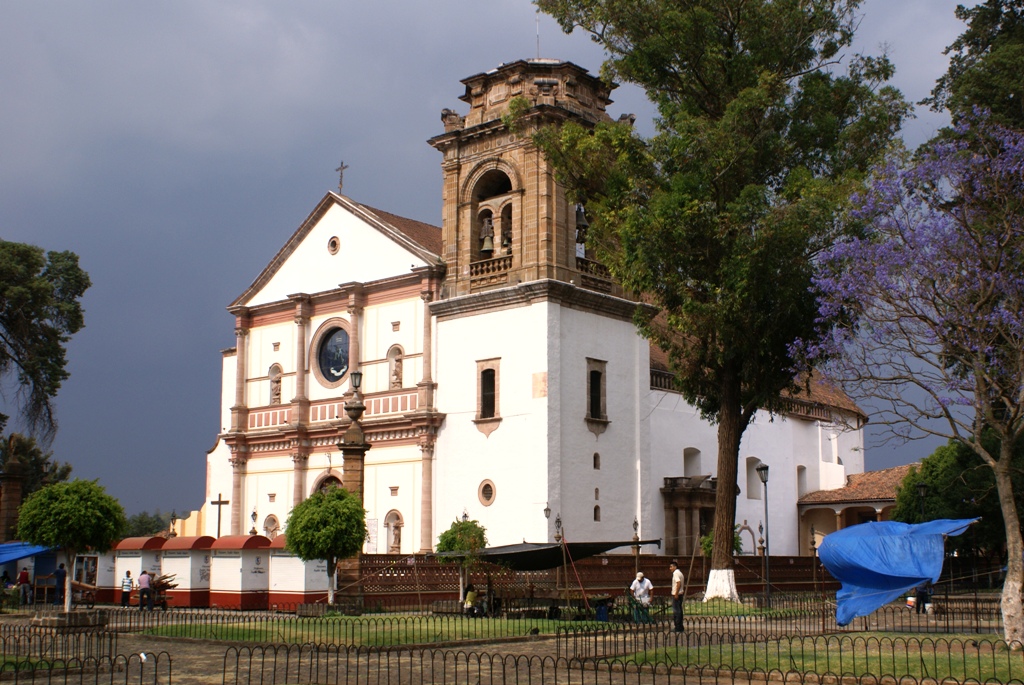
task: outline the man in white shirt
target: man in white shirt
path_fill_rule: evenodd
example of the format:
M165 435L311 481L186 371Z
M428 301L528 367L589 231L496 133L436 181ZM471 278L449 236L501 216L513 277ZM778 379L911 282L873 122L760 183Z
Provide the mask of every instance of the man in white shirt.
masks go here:
M675 632L683 632L683 575L678 566L678 562L674 560L670 562L670 570L672 574L671 588L674 628Z
M631 584L629 589L633 597L636 601L633 612L634 621L638 623L649 623L650 620L648 608L651 602L651 598L653 589L653 585L650 580L645 578L643 572L638 572L635 579Z

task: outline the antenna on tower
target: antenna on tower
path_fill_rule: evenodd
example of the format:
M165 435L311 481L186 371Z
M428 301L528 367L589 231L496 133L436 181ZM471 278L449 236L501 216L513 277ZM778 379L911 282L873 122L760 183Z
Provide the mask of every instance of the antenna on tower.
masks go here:
M540 45L540 12L539 8L535 11L536 27L536 44L537 54L536 56L538 60L541 58Z

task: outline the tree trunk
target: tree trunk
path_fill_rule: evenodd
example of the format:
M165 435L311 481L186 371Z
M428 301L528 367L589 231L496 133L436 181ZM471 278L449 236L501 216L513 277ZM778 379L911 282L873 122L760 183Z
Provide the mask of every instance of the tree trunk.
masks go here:
M327 559L328 580L327 597L328 605L333 606L335 602L335 598L337 573L337 560L333 558Z
M1004 638L1007 643L1016 643L1015 648L1020 649L1024 640L1024 608L1022 608L1022 587L1024 583L1024 544L1021 533L1020 522L1015 502L1011 477L1011 462L1013 446L1010 440L1003 439L1000 448L1000 458L994 469L996 483L1002 514L1004 519L1008 560L1007 569L1001 600L1001 607L1004 625Z
M737 474L740 442L742 435L742 419L739 401L739 390L737 386L735 399L728 393L723 393L723 400L719 414L716 504L714 517L712 562L705 599L722 598L737 602L739 598L735 583L733 551L737 488Z
M73 571L77 555L76 551L70 550L65 550L66 564L66 568L67 572L65 578L64 601L64 612L69 613L71 609L72 597L72 589Z

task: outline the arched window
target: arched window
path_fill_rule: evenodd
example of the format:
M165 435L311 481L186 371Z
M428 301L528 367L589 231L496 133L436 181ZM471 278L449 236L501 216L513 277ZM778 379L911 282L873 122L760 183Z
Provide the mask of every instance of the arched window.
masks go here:
M746 460L746 493L747 499L753 499L760 500L762 497L761 493L763 486L756 471L757 466L761 465L761 460L756 457L748 457Z
M481 432L488 436L497 428L501 421L500 406L500 358L477 361L477 409L474 421Z
M270 515L265 520L263 525L264 535L268 538L272 540L280 533L280 523L276 516Z
M683 450L684 471L683 476L695 476L702 475L701 470L701 454L700 450L692 447L688 447Z
M595 488L594 493L594 498L595 500L599 500L600 498L599 492L599 488Z
M600 470L601 466L601 458L599 453L595 452L593 455L593 468L596 470Z
M601 522L601 509L599 505L595 505L593 510L594 522Z
M316 488L316 491L324 491L331 487L341 487L342 485L341 481L336 476L327 476L320 481Z
M797 496L801 497L807 493L808 484L807 481L807 470L805 466L797 466Z

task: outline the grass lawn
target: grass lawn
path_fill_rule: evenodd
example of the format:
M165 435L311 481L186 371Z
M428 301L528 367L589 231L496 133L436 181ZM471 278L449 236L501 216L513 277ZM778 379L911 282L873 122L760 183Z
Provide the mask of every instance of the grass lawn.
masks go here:
M925 678L1007 682L1024 678L1024 650L1010 651L997 635L980 636L952 635L939 638L927 635L875 633L852 633L841 635L787 638L749 643L661 647L618 657L616 661L726 669L750 672L814 673L847 676L883 676Z
M314 619L272 618L247 619L241 616L237 622L199 623L171 623L148 629L143 633L167 637L184 637L262 643L308 643L381 647L414 644L426 644L455 641L497 639L535 634L554 634L557 628L566 626L566 622L544 619L479 618L470 620L460 618L410 615L368 619L363 617L329 616ZM573 622L572 626L605 625L579 622Z

